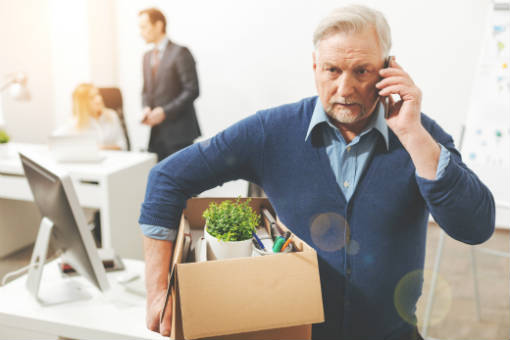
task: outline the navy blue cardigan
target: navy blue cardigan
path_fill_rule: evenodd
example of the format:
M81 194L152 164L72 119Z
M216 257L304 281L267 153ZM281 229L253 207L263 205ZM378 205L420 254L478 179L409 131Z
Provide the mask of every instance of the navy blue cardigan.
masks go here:
M389 151L385 147L381 137L348 205L331 169L319 129L315 129L311 139L305 138L317 97L312 97L290 104L262 111L239 122L210 139L193 145L172 156L155 166L151 172L139 223L176 228L187 198L231 180L244 179L259 184L264 190L282 222L299 237L317 250L326 321L313 327L313 339L384 339L410 331L415 320L416 303L421 294L425 253L426 232L429 211L443 229L453 238L469 244L481 243L488 239L494 231L495 208L492 194L466 166L454 146L452 138L427 116L422 115L422 124L431 135L451 152L450 162L440 180L430 181L416 176L414 164L394 133L389 130Z

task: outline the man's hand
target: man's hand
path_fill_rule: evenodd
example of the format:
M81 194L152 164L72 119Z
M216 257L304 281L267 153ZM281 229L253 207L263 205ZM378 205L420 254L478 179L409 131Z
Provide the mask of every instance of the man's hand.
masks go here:
M172 304L172 298L170 295L164 314L164 318L160 324L160 317L164 307L167 291L165 288L164 290L160 290L147 297L146 314L146 320L147 328L154 332L158 332L164 336L170 336L171 328Z
M166 294L167 290L170 261L173 251L173 242L163 240L153 239L144 235L145 275L147 295L146 312L146 323L148 328L153 331L158 332L169 337L171 329L172 300L170 296L165 310L163 322L160 325L160 316L164 307Z
M436 176L437 167L440 155L440 147L430 134L425 129L421 123L421 105L422 95L421 91L414 83L409 75L398 65L393 57L388 68L379 70L379 74L384 78L375 85L380 90L378 95L385 96L389 96L390 102L390 116L386 120L387 124L397 136L402 144L409 154L416 168L418 175L429 180L434 180ZM398 94L402 100L396 102L393 101L391 94Z
M145 124L148 116L149 115L151 111L150 107L145 107L142 112L142 117L140 121L143 124Z
M421 126L421 117L420 119L422 94L420 89L416 86L411 78L395 60L395 57L392 57L388 68L382 69L378 72L384 78L375 85L380 90L378 95L385 96L389 96L390 104L390 114L387 123L399 139L405 138L407 134L411 134L419 130ZM402 100L396 102L393 101L391 94L398 94Z
M164 120L166 116L163 109L160 107L156 107L146 115L144 120L142 122L143 124L148 125L152 127L159 124L164 121Z

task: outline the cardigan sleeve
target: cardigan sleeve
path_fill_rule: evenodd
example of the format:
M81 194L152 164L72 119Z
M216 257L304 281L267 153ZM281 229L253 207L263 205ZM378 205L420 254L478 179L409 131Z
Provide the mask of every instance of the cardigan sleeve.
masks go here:
M258 183L262 175L263 163L263 143L264 133L261 119L255 114L237 123L207 140L192 145L172 155L156 165L150 172L144 201L142 205L139 224L156 226L174 229L178 227L180 216L189 198L231 180L243 179Z
M435 140L450 151L450 160L441 177L435 180L429 180L416 176L417 184L431 214L440 227L449 235L455 239L468 244L478 244L488 240L494 231L495 219L495 205L493 196L490 191L480 180L463 162L459 151L455 148L452 137L446 133L433 121L425 117L422 121Z

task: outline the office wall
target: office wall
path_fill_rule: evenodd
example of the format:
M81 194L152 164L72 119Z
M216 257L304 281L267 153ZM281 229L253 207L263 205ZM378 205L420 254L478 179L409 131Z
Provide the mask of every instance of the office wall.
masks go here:
M93 83L98 86L103 87L117 86L118 81L117 64L118 54L116 24L117 18L115 10L115 0L87 0L87 21L89 41L90 47L88 51L90 70L90 78Z
M49 10L51 18L51 28L50 33L51 41L52 63L52 83L54 90L54 98L55 106L53 114L55 118L54 128L71 118L72 98L72 92L78 83L83 82L89 82L91 73L90 54L91 45L89 41L89 34L87 16L87 0L81 0L68 1L64 0L50 0L49 6Z
M1 94L3 99L3 110L8 131L13 140L21 142L45 142L47 136L53 125L54 119L53 113L55 105L52 77L49 0L30 0L18 1L0 0L0 83L4 80L4 76L12 72L23 71L29 76L28 83L28 88L31 94L31 102L17 102L8 97L7 93Z
M113 86L117 85L116 48L114 1L88 0L19 0L15 1L0 0L0 83L4 76L14 71L22 71L28 75L28 86L31 96L30 102L18 102L11 100L5 92L2 96L4 112L8 131L14 141L19 142L44 143L53 129L71 117L71 93L79 82L92 82L100 86Z
M115 27L114 2L110 0L105 1L97 0L51 0L50 5L53 75L53 83L55 95L55 127L70 119L72 114L72 92L79 83L90 82L98 86L115 86L117 82L117 71L115 65L116 52L115 37Z
M311 40L313 31L320 18L336 7L349 2L328 0L316 1L276 0L244 1L227 0L207 1L120 1L116 0L119 84L126 100L129 125L135 146L146 146L148 130L139 124L142 54L147 49L139 35L137 24L137 12L144 7L155 6L163 10L169 20L168 28L169 36L177 42L188 46L196 58L202 93L196 103L200 123L205 137L209 137L242 118L260 109L298 100L303 97L315 95L311 62L312 45ZM417 1L390 0L385 1L358 1L378 9L386 15L392 29L393 39L392 54L396 55L398 61L411 75L423 92L423 111L435 119L456 138L465 119L475 66L478 60L486 11L490 1L437 0ZM240 183L234 190L235 194L245 192Z

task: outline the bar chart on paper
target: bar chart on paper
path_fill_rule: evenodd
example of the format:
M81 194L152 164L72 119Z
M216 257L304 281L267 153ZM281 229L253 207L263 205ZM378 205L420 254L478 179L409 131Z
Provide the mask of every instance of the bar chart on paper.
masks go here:
M495 5L488 15L484 42L474 80L466 123L462 154L465 162L482 180L491 190L498 205L504 208L497 208L496 225L503 227L510 228L510 212L508 208L510 201L510 46L510 15L508 2L503 2L499 6Z

